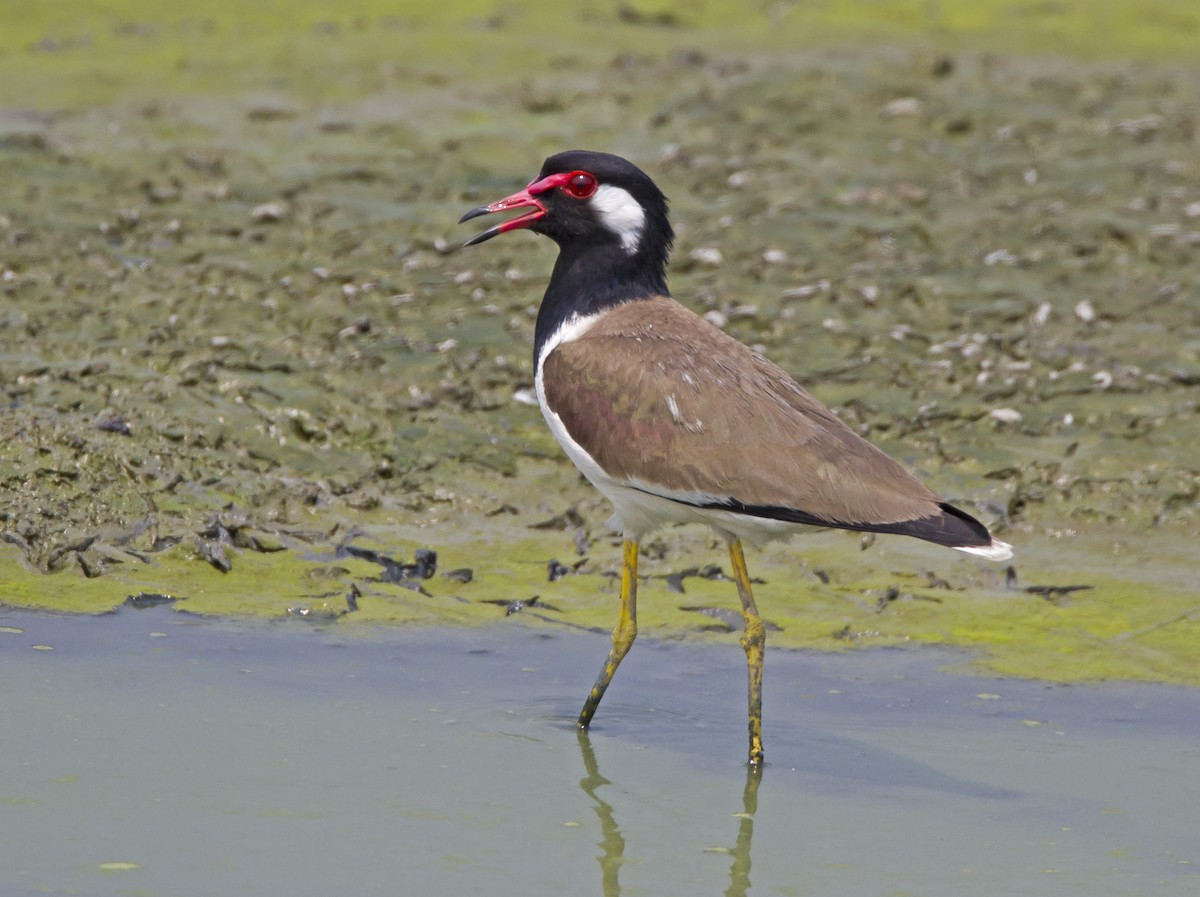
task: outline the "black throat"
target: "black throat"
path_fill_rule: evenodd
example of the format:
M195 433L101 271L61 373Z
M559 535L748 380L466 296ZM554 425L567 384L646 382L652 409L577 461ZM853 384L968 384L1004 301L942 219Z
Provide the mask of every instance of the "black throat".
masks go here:
M534 360L536 366L550 337L567 321L576 316L586 317L629 301L669 295L665 272L670 245L644 239L635 253L628 253L616 240L603 242L575 241L560 244L560 252L540 307L535 330Z

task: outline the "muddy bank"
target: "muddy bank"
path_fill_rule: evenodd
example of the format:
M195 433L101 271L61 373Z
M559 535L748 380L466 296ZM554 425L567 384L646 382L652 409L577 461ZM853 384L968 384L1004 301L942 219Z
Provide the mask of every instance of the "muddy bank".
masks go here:
M4 603L101 613L138 594L204 612L413 624L493 619L512 610L571 626L610 626L616 552L602 524L609 512L560 455L529 401L531 324L553 251L530 236L459 253L457 215L526 181L547 153L576 143L625 153L646 167L671 196L680 236L671 282L674 293L789 369L868 437L919 471L935 488L990 520L1019 551L1012 573L904 542L827 533L752 558L774 643L838 648L858 642L933 641L984 647L1002 670L1071 678L1115 676L1196 682L1198 602L1194 555L1200 485L1194 447L1200 435L1200 202L1196 70L1167 65L1038 61L912 48L747 53L662 46L662 23L629 22L620 49L528 75L507 56L522 45L520 22L491 24L497 55L451 79L434 66L390 69L378 81L315 97L306 73L262 91L225 84L226 93L179 92L171 83L82 108L25 106L10 96L0 114L0 380L0 573ZM730 583L680 574L721 559L705 533L679 530L647 544L644 630L728 638L718 607L731 607ZM419 548L438 552L438 567L403 572ZM375 46L383 26L362 29L363 46ZM356 46L347 30L331 46Z

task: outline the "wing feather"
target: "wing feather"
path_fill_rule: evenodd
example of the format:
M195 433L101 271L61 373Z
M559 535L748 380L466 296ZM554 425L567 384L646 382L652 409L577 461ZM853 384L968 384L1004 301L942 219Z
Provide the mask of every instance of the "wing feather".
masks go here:
M702 506L735 505L749 513L786 519L790 510L798 521L862 529L891 529L890 524L943 515L939 498L902 466L860 437L777 366L667 297L628 303L604 314L578 337L555 347L543 362L546 401L574 439L610 474L637 482L641 488Z

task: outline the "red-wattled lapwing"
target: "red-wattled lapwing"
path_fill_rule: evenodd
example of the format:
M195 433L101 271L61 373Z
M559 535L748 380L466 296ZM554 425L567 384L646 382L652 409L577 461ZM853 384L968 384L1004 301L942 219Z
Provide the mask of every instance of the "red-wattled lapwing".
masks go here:
M525 190L466 213L459 222L509 209L523 211L466 242L470 246L511 230L528 229L556 241L560 252L538 314L535 335L535 387L547 425L576 466L617 508L612 523L624 536L620 616L611 651L582 709L578 725L587 728L616 670L635 639L638 540L667 523L704 523L726 538L745 623L742 641L749 667L749 762L761 761L761 688L765 633L755 605L741 543L783 537L810 526L907 535L997 561L1011 557L1011 548L968 514L944 502L903 467L856 434L780 368L670 298L664 274L673 240L665 196L647 175L625 159L605 153L572 150L551 156Z

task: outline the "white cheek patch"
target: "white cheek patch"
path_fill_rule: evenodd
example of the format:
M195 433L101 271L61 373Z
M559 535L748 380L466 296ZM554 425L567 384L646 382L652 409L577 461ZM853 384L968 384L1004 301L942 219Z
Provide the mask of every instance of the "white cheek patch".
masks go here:
M632 256L637 250L645 222L645 212L640 203L627 191L622 188L610 185L600 185L591 199L591 204L596 211L601 222L618 237L624 250Z

